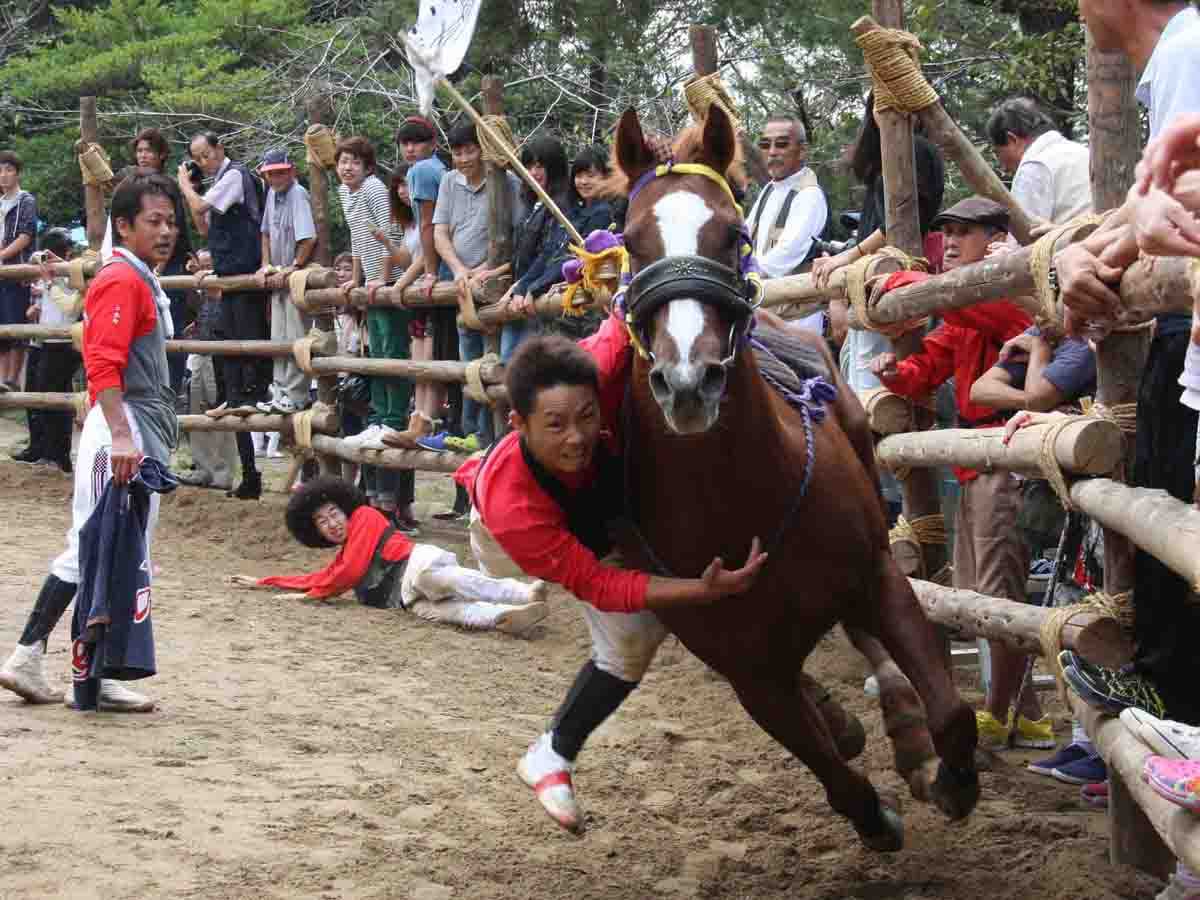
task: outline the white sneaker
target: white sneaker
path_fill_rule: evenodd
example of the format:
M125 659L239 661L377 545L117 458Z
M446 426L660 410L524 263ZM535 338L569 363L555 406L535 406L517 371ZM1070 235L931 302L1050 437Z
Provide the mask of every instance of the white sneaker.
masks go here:
M30 703L38 704L57 703L62 701L63 692L52 687L45 673L45 648L42 641L28 646L19 644L0 669L0 686L14 692Z
M279 390L273 400L273 411L279 414L288 415L296 413L300 410L293 402L286 392Z
M343 438L344 445L352 449L384 449L382 441L383 425L371 425L358 434Z
M520 635L547 616L548 608L544 602L537 601L517 606L512 606L496 618L494 622L494 629L507 634Z
M880 694L880 689L878 680L875 675L870 675L865 679L863 689L865 695L874 698L878 698Z
M551 733L544 733L528 750L517 765L517 772L522 781L533 790L537 799L549 816L562 827L576 833L582 826L582 816L576 800L571 778L573 765L553 750Z
M100 711L111 712L152 712L156 703L150 698L124 686L123 682L102 678L98 704ZM68 708L76 709L73 690L67 692L64 703Z
M1172 759L1200 760L1200 728L1189 726L1172 720L1160 719L1136 707L1128 707L1120 713L1120 722L1143 743L1161 756Z
M265 414L269 414L273 412L276 403L281 393L278 386L274 383L271 383L268 388L268 398L255 404L258 411Z

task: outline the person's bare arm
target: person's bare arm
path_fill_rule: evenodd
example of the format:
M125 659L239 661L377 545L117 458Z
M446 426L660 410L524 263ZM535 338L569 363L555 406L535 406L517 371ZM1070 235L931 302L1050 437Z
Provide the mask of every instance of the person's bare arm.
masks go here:
M459 259L454 248L449 226L444 224L436 224L434 228L436 250L442 261L446 263L453 274L456 281L470 277L470 270Z
M1026 402L1022 408L1037 412L1050 412L1065 402L1061 391L1044 375L1044 371L1051 361L1053 354L1050 344L1040 336L1032 341L1024 391Z
M1010 372L996 365L984 373L972 384L970 394L971 403L989 407L998 410L1013 410L1026 408L1026 392L1012 386Z
M767 559L767 554L761 551L760 540L756 537L753 541L745 566L735 570L726 570L720 557L714 559L699 579L651 576L646 590L646 608L651 609L667 609L686 606L708 605L724 597L743 593L751 588Z
M30 245L32 241L32 237L28 234L22 233L0 250L0 261L6 261L18 257L22 251Z
M309 263L315 250L316 244L316 238L307 238L297 242L294 265L292 266L296 269L302 268Z
M420 218L419 224L421 236L423 269L425 274L431 277L436 278L440 255L436 244L435 233L436 229L433 223L434 207L433 201L422 201L418 203Z
M133 442L131 426L125 413L122 390L114 387L102 390L97 395L97 403L101 409L112 437L110 456L113 479L119 484L128 483L136 473L142 455Z

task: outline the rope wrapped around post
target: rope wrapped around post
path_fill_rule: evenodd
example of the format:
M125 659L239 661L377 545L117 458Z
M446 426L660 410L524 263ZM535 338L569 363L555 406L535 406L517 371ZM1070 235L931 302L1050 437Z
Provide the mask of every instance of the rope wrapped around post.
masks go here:
M1057 292L1051 283L1050 273L1057 244L1064 236L1073 235L1072 242L1079 240L1091 233L1104 221L1108 214L1087 214L1051 229L1035 241L1031 248L1030 271L1034 281L1035 295L1040 308L1034 319L1039 327L1058 324L1059 320Z
M500 364L500 357L494 353L486 353L479 358L468 363L466 369L463 391L466 396L479 403L492 407L495 403L488 393L481 375L481 369L486 366L490 367Z
M859 324L865 328L895 339L928 321L928 317L911 321L890 324L877 322L871 317L871 303L875 288L893 273L883 276L873 276L869 274L876 263L884 258L899 261L905 271L928 272L928 261L920 257L913 257L898 248L886 246L875 253L856 260L846 269L846 294L857 315Z
M312 366L312 357L315 353L319 355L336 355L337 345L336 335L322 330L314 326L305 337L297 339L293 344L293 354L298 367L309 376L315 376Z
M293 415L292 421L294 438L298 448L307 453L312 453L313 422L315 417L329 414L334 411L329 405L317 401L309 408Z
M938 95L922 74L919 66L918 53L922 46L918 38L908 31L879 28L856 37L856 42L862 50L873 82L876 112L892 110L908 114L914 113L939 101Z
M1083 407L1083 415L1091 417L1107 420L1115 423L1123 434L1135 435L1137 422L1137 403L1133 402L1107 405L1084 398Z
M85 143L81 142L76 146L83 185L103 187L111 183L115 177L111 167L111 161L102 147L97 143Z
M889 546L899 543L909 543L918 551L917 555L920 561L920 577L926 577L924 555L921 551L921 545L946 545L947 535L943 516L940 512L917 518L910 522L904 515L900 515L895 526L889 531ZM932 580L939 580L945 577L947 571L941 570Z
M509 157L497 144L493 137L493 131L496 137L503 140L510 153L515 153L516 140L510 125L505 116L488 114L483 117L484 121L492 128L490 133L487 129L478 129L477 132L484 161L495 165L502 169L507 169L510 164Z
M725 112L736 130L741 129L741 122L736 112L734 104L718 72L707 75L693 77L684 83L684 93L686 102L693 119L698 123L705 119L711 106L715 104Z
M304 137L304 141L307 151L307 161L310 166L315 166L323 170L333 170L336 166L336 155L337 135L325 125L320 123L315 123L306 130Z

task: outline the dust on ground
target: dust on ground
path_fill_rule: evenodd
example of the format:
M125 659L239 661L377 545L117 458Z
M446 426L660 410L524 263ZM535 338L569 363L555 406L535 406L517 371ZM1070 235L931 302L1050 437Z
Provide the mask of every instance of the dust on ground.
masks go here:
M182 489L166 501L155 545L154 617L161 674L137 685L159 699L159 710L143 717L77 713L0 696L0 898L357 898L547 900L676 898L949 899L1153 898L1155 881L1109 863L1105 817L1080 805L1076 789L1023 770L1031 754L1009 754L983 778L983 799L969 821L953 824L909 799L893 771L877 707L861 693L863 667L841 637L826 638L807 665L867 726L870 744L858 762L876 785L905 795L906 847L890 857L863 850L849 825L829 811L817 780L748 720L728 687L670 639L639 690L589 742L575 780L589 819L584 837L570 836L549 821L514 774L515 761L546 724L590 648L581 618L560 593L549 618L526 639L458 630L355 604L290 602L225 586L223 576L304 571L324 564L329 554L296 546L283 529L283 492L245 503L208 490ZM69 521L70 479L55 470L0 461L4 553L0 634L16 637ZM462 525L434 526L429 514L445 506L450 495L443 476L420 475L418 512L426 539L469 557ZM50 670L66 685L68 624L51 638ZM0 448L15 449L21 432L0 421ZM1063 707L1051 705L1061 736L1068 728ZM278 486L286 466L272 461L269 481ZM961 678L969 702L980 699L965 671Z

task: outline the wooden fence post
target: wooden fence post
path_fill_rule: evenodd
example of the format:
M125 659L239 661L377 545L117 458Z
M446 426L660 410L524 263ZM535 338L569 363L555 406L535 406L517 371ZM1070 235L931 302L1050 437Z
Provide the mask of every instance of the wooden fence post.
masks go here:
M920 228L912 118L895 110L877 112L882 142L882 174L885 190L886 231L888 243L913 256L923 256L923 241ZM937 473L932 470L912 470L902 482L904 516L910 521L942 513ZM873 15L881 27L888 28L903 28L903 0L873 0ZM923 544L922 549L926 577L933 577L949 560L946 546ZM902 359L921 350L923 335L918 329L892 342L897 356ZM928 429L933 423L932 413L917 405L914 412L918 429Z
M309 169L309 184L310 202L317 233L317 245L314 259L326 268L332 264L332 250L328 210L329 196L329 175L320 164L310 164ZM321 90L310 95L306 101L306 113L310 124L332 124L334 117L329 95ZM331 408L336 408L336 395L337 375L328 375L317 378L317 399ZM318 464L322 475L335 475L341 472L341 460L332 455L316 453ZM314 316L314 325L322 331L335 333L335 316L329 312Z
M1132 65L1122 53L1101 53L1087 34L1087 58L1089 135L1091 155L1091 182L1094 210L1099 212L1121 205L1131 184L1140 152L1140 125L1134 94L1137 81ZM1129 793L1115 769L1110 774L1109 832L1111 862L1131 865L1161 877L1170 852ZM1097 401L1107 406L1137 402L1139 382L1149 349L1150 331L1142 328L1114 332L1097 345ZM1128 538L1113 529L1104 529L1104 575L1106 592L1114 594L1133 588L1136 549ZM1132 472L1135 442L1132 435L1125 435L1125 476Z
M86 221L85 225L88 244L91 250L99 252L102 244L106 228L106 220L104 200L102 188L98 185L84 184ZM80 125L81 145L99 142L96 97L80 97ZM76 151L82 150L82 145Z
M718 72L718 44L716 27L707 25L689 25L689 37L695 74L700 77ZM748 174L756 181L764 185L770 181L764 158L744 128L739 127L737 133Z
M488 161L486 177L489 207L488 228L488 267L493 268L514 260L513 230L514 200L507 169ZM485 76L481 83L483 111L485 115L504 116L503 94L503 80L494 76ZM508 404L496 403L492 408L494 431L497 439L506 429ZM492 333L484 335L486 352L500 354L502 324ZM512 276L515 283L516 275L513 271Z

